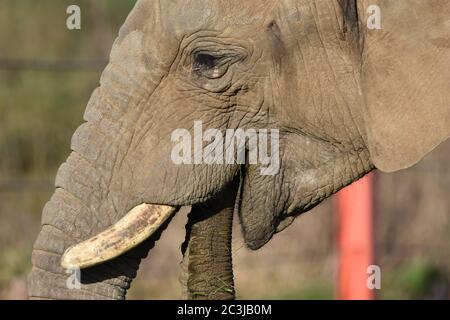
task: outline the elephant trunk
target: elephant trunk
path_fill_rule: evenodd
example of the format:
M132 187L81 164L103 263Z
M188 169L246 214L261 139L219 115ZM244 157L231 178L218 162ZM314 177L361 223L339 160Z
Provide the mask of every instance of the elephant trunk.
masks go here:
M232 188L227 188L221 194L205 203L194 205L188 217L188 223L186 227L186 239L182 248L183 256L181 282L184 290L183 295L185 299L200 300L231 300L235 298L235 292L232 259L232 236L233 216L238 186L238 181L234 181Z

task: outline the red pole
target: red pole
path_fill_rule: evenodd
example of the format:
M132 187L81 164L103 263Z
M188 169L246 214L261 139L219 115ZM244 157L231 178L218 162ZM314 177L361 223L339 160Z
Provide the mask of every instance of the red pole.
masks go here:
M347 300L369 300L374 299L374 292L367 285L367 280L369 276L366 269L373 264L373 225L372 194L372 175L369 175L337 193L336 201L338 234L337 244L338 248L338 299Z

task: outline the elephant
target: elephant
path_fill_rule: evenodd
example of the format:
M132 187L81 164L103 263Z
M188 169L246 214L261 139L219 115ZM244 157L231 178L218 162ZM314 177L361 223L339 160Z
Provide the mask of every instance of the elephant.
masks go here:
M29 279L29 296L36 299L124 299L141 261L159 238L179 207L192 206L183 250L187 261L183 271L189 299L197 292L206 292L206 297L227 298L234 295L229 248L233 212L237 212L246 247L253 250L261 248L277 233L289 226L296 217L318 205L325 199L375 169L392 172L412 167L450 135L450 2L443 0L280 0L265 1L244 0L138 0L114 43L108 64L86 108L84 122L75 132L71 144L71 154L58 170L54 194L43 210L42 227L31 254L33 267ZM239 154L245 161L207 161L205 152L199 156L198 143L188 148L194 155L194 161L174 162L174 132L193 132L199 122L205 130L258 132L260 142L265 133L276 141L270 147L270 154L278 153L278 167L272 174L264 174L266 162L251 161L253 149L246 144ZM72 275L65 270L70 266L82 268L79 287L74 289L67 285ZM218 292L201 281L201 277L224 280L226 289ZM381 12L381 28L370 28L367 22L373 18L373 5ZM199 144L204 149L220 140L217 136Z

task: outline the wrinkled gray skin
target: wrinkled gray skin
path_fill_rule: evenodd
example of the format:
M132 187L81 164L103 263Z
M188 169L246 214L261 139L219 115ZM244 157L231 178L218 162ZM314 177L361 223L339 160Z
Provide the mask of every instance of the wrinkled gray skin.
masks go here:
M182 273L180 278L182 286L183 298L191 300L229 300L235 298L234 281L232 259L232 232L234 207L240 179L236 180L222 192L212 199L200 204L194 205L188 217L188 223L186 227L186 239L182 246L183 260L181 265Z
M94 235L110 226L136 205L147 203L187 206L206 202L219 194L242 172L239 217L246 243L250 249L258 249L270 240L273 235L290 224L295 216L310 209L335 192L377 167L385 171L393 171L411 166L449 136L450 121L449 100L449 11L448 0L379 0L375 1L313 0L176 0L170 1L140 0L125 23L111 53L111 61L103 74L100 87L95 91L87 107L84 124L76 131L72 141L72 153L57 174L55 194L45 208L42 220L43 226L33 250L33 269L29 283L29 295L34 298L123 299L140 262L159 235L116 260L82 272L82 290L69 290L66 286L67 277L60 265L61 254L70 246ZM258 165L175 165L170 159L172 146L171 133L178 128L192 129L195 120L203 121L204 129L279 129L281 165L279 175L262 176ZM368 4L379 4L382 10L383 30L369 30L366 26Z

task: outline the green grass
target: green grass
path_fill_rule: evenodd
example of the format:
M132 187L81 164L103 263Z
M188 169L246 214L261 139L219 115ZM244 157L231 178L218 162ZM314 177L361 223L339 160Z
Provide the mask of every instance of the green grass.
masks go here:
M382 289L380 292L380 298L385 299L428 299L435 298L432 291L434 287L439 284L448 286L450 279L437 267L433 264L422 260L414 261L397 268L385 274L383 278Z

